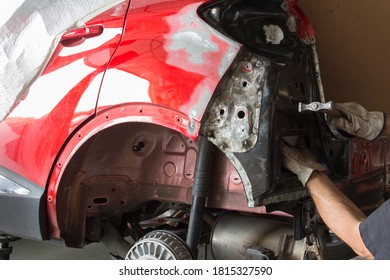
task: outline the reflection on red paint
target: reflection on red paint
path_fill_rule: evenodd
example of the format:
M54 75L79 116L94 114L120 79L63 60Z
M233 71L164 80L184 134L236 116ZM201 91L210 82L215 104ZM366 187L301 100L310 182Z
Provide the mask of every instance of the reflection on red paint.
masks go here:
M127 19L124 37L110 65L104 80L97 109L98 112L111 104L105 102L110 98L119 99L123 102L143 102L150 100L149 102L176 110L190 116L196 120L200 120L211 96L225 69L221 71L221 62L228 60L227 55L238 51L238 47L232 47L227 41L213 34L207 25L199 19L196 13L197 7L205 1L188 1L168 2L162 1L158 3L141 5L146 1L133 1L132 5L138 7L129 12ZM134 87L113 89L111 80L115 80L115 71L109 71L115 69L149 82L149 89ZM121 95L119 98L114 95Z
M42 75L31 87L25 97L14 109L11 113L0 125L0 143L1 151L0 164L37 184L44 187L47 182L49 173L55 158L66 140L76 127L85 120L94 114L95 106L102 77L108 63L120 40L127 4L124 2L89 21L85 26L95 26L98 22L104 29L101 35L86 40L78 46L69 47L58 46Z

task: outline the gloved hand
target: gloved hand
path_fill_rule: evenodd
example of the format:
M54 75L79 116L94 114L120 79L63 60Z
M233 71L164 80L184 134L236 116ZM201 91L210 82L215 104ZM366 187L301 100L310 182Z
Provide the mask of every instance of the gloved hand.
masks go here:
M332 126L339 130L345 131L349 134L357 136L369 140L373 140L379 136L383 129L385 124L385 114L381 112L369 112L362 106L357 103L353 102L347 103L335 103L334 105L336 110L340 112L342 116L338 117L330 117L329 121Z
M294 173L298 176L298 178L302 183L305 186L311 175L313 171L326 171L326 167L319 163L310 150L306 148L302 149L296 147L292 147L282 142L281 145L281 152L283 156L282 163L285 168Z

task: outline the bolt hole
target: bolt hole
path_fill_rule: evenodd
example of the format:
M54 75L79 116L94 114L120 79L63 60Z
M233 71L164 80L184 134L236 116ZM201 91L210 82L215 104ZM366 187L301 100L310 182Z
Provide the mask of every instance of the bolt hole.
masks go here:
M143 113L143 109L139 109L139 113L142 114Z
M333 156L333 150L331 148L329 151L330 156Z
M225 110L224 109L220 109L220 115L223 116L225 112Z
M112 187L111 192L116 192L116 190L117 189L113 188Z
M248 85L247 81L244 81L242 85L244 87L246 87Z
M120 205L123 205L121 206L125 205L125 202L121 200L120 203Z
M108 121L109 117L107 114L105 117Z
M92 209L92 205L88 205L87 207L88 209Z
M97 205L107 204L108 200L106 197L97 197L99 198L95 198L93 201L94 204Z
M177 118L176 119L177 122L181 122L181 120L179 117Z
M239 111L237 115L239 119L244 119L245 117L245 112L243 111Z

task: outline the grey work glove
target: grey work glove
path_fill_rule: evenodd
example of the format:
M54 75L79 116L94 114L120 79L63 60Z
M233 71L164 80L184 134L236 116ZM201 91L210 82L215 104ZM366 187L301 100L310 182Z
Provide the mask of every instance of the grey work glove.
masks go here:
M385 123L385 114L381 112L376 111L372 112L367 111L364 107L354 102L350 102L348 103L335 103L334 105L336 110L341 113L341 116L330 117L330 124L339 130L345 131L349 134L357 136L369 140L373 140L378 137L381 133L384 127Z
M323 165L319 163L310 150L306 148L302 149L296 147L292 147L282 142L281 145L281 152L283 156L282 161L283 166L290 171L296 174L303 185L305 186L311 175L314 171L324 171L327 169Z

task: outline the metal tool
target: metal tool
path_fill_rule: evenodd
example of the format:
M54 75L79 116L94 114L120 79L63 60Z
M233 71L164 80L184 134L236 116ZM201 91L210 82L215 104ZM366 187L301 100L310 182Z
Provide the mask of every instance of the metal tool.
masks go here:
M337 111L334 106L334 102L332 101L330 101L325 103L319 102L314 102L307 104L305 104L301 102L298 103L298 112L310 111L317 112L321 112L325 113L329 115L336 116L340 116L340 112Z

